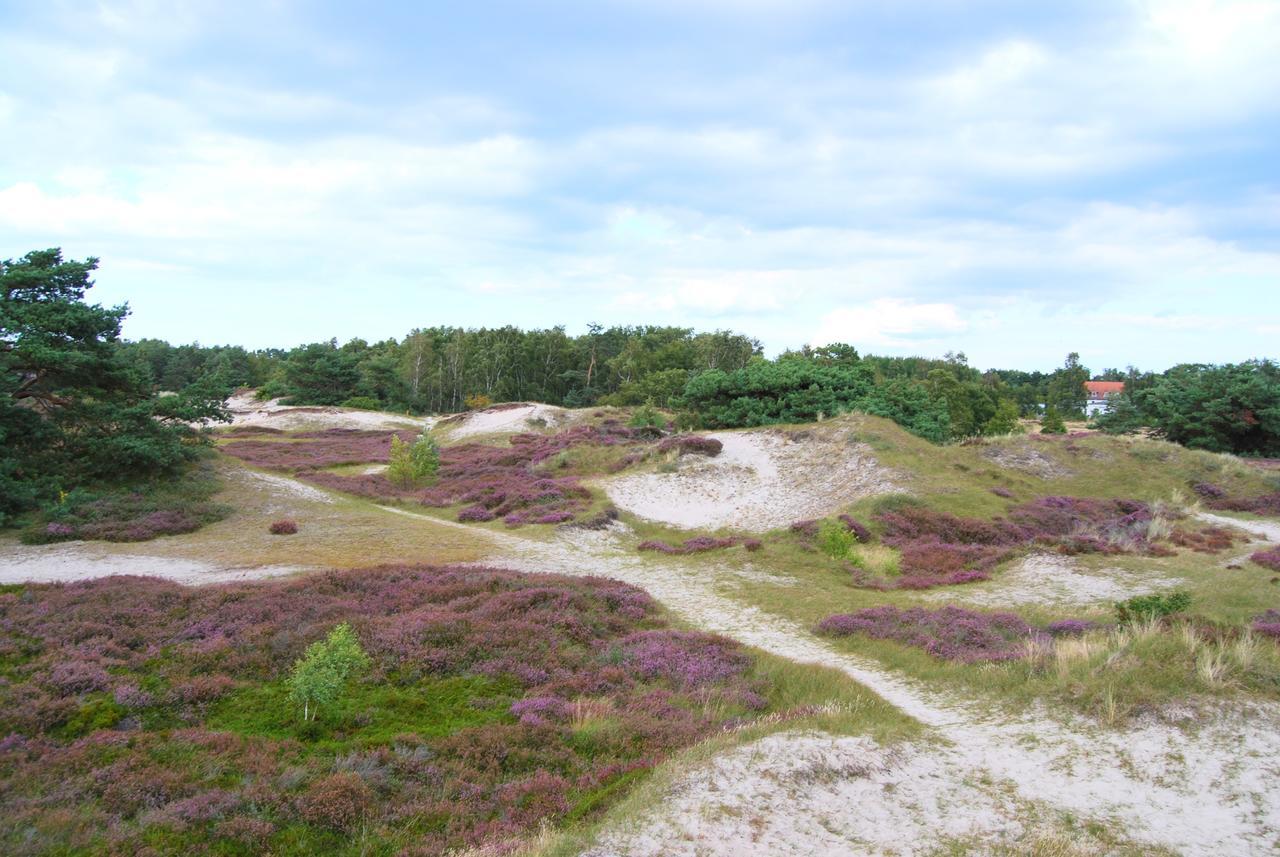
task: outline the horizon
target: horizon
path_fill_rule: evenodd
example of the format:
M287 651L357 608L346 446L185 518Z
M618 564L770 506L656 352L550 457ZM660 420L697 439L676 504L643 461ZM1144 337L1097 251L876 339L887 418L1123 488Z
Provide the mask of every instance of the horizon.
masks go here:
M935 357L963 350L972 366L1052 371L1073 351L1092 372L1279 357L1280 309L1280 4L1175 0L1026 9L1011 3L910 2L890 9L812 0L531 6L504 2L434 14L405 4L366 15L333 3L195 4L176 12L140 0L93 8L17 2L0 10L0 48L11 64L1 88L0 259L59 245L67 258L100 257L90 302L131 304L126 338L288 348L305 342L399 339L416 326L553 328L578 336L590 322L733 330L761 340L767 353L844 341L863 354Z

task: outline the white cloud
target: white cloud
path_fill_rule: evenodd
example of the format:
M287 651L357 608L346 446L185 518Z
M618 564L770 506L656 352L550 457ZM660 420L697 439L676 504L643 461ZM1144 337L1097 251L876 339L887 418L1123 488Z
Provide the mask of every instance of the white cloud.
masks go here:
M881 298L859 307L841 307L826 314L809 341L816 345L840 342L889 349L921 347L945 341L946 337L965 331L969 326L957 306L946 303L917 303L891 298Z

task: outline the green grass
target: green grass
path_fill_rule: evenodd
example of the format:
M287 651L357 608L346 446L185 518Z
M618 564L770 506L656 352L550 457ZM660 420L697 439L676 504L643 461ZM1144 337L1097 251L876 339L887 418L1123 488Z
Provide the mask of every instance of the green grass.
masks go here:
M513 681L478 676L465 676L428 680L405 686L367 680L352 683L334 705L323 709L315 721L303 722L298 706L290 698L286 682L265 683L240 689L216 702L205 721L208 728L277 739L291 738L301 741L317 753L336 753L356 747L389 746L399 735L414 734L422 738L443 737L469 727L510 719L508 709L520 691Z

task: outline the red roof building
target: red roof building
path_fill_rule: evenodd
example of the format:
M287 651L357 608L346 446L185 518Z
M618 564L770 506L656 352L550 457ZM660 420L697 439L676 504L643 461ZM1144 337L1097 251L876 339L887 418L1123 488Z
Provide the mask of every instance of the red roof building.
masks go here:
M1084 385L1086 389L1088 398L1086 406L1086 415L1092 417L1106 410L1106 402L1109 396L1117 396L1123 393L1125 387L1124 382L1114 381L1087 381Z

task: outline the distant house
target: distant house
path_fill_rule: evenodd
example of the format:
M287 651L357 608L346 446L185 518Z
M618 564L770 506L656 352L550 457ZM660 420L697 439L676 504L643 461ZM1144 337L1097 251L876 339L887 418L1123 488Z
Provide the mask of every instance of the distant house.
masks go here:
M1107 410L1107 399L1112 396L1118 396L1124 392L1124 382L1112 381L1089 381L1084 383L1087 393L1087 401L1085 409L1087 417L1091 418Z

